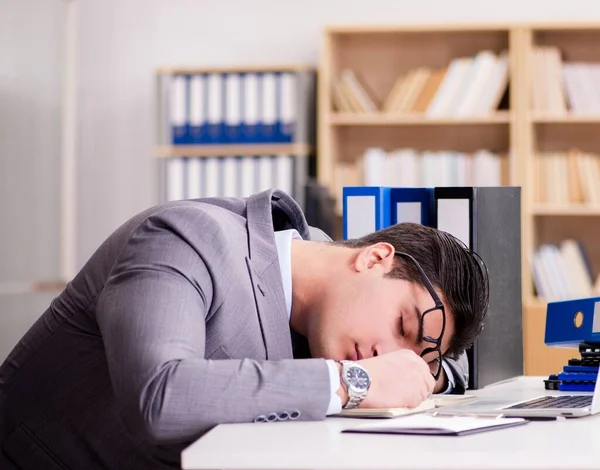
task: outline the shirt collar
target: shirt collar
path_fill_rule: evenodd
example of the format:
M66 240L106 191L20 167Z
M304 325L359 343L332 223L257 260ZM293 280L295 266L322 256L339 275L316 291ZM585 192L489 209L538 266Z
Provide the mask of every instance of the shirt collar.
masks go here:
M281 273L286 304L288 319L291 317L292 295L292 283L291 260L291 243L292 239L302 239L298 231L294 229L287 229L289 230L275 231L275 238Z

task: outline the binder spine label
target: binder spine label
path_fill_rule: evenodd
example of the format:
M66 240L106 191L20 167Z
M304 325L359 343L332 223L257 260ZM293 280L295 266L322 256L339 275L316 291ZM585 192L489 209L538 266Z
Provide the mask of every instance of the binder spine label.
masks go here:
M595 302L593 321L592 328L592 333L600 333L600 301L596 301L598 302Z

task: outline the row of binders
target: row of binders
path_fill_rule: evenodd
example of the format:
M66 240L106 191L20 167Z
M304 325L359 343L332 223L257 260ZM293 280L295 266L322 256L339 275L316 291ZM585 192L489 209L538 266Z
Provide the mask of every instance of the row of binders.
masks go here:
M302 206L308 165L307 157L301 157L289 155L255 155L257 156L213 157L173 157L165 159L165 171L164 175L165 195L164 199L170 201L208 197L247 197L255 193L272 188L281 189L292 197Z
M600 88L598 84L600 77L600 63L577 61L564 61L559 48L555 46L535 46L533 50L531 80L532 106L535 111L548 112L555 114L564 114L568 112L579 115L600 113Z
M411 69L397 78L391 90L381 103L363 79L350 69L344 69L334 81L332 93L334 106L339 112L382 112L398 114L423 114L429 117L481 117L490 115L497 110L507 90L509 79L509 70L508 55L506 51L498 53L488 50L483 50L472 56L455 57L449 64L439 68L423 66Z
M409 222L438 228L455 236L468 247L474 248L474 240L481 231L490 228L498 222L503 204L509 203L514 211L515 200L520 201L520 191L518 187L428 187L348 186L343 188L342 196L343 212L343 238L348 239L358 238L397 223ZM518 227L520 220L515 218L515 214L507 210L503 215L506 219L506 223Z
M308 143L311 138L311 125L314 103L315 72L309 70L296 71L178 73L161 75L161 140L164 145L242 144L253 143Z
M545 243L540 245L533 253L531 262L534 285L538 297L547 301L552 301L584 297L600 293L600 274L596 279L588 255L584 246L579 240L567 239L556 245Z
M535 171L534 175L536 192L535 193L536 203L548 203L561 205L576 204L600 205L600 187L598 183L600 179L600 155L571 148L568 152L542 152L535 155L534 160Z

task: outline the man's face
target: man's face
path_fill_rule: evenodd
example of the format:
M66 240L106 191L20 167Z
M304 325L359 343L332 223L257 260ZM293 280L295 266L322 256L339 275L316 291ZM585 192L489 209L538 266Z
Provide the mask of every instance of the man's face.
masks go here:
M438 337L442 327L442 316L439 310L422 318L423 313L435 306L435 302L427 289L411 282L383 277L394 266L394 254L388 255L386 246L380 249L375 244L373 248L364 248L350 268L328 287L328 293L321 309L310 324L308 337L313 357L321 357L337 359L357 360L387 353L400 349L411 349L420 355L424 349L434 347L433 343L422 341L423 336ZM446 351L454 331L454 323L451 313L446 308L446 322L442 345L442 352ZM436 353L429 353L423 358L428 362L437 358Z

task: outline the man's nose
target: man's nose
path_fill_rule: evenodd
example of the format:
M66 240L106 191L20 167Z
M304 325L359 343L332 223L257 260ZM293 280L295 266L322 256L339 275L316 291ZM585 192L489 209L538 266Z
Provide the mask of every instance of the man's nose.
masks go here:
M375 357L401 349L412 349L415 353L420 354L422 349L415 344L411 344L407 341L403 340L401 341L391 341L387 343L382 342L377 344L373 345L371 349L371 356Z

